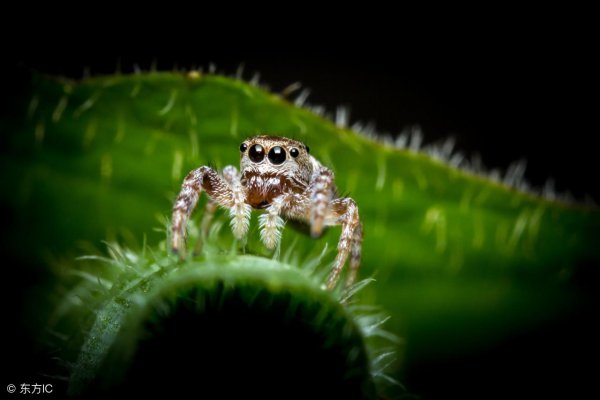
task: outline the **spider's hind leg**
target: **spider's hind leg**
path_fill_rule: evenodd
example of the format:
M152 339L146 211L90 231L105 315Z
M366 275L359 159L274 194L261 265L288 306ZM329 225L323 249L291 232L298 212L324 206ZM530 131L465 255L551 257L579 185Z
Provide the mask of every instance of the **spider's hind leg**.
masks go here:
M350 253L350 263L348 275L345 284L345 288L349 288L353 284L356 279L360 265L361 261L362 246L363 234L363 230L362 223L359 223L356 227L352 239Z
M359 226L360 225L357 205L351 198L339 198L332 201L329 211L331 217L336 218L334 223L342 225L342 230L338 246L338 252L326 284L327 289L333 290L338 282L341 272L350 252L352 253L351 268L346 285L351 285L356 275L360 262L360 251L362 236L362 231ZM356 232L357 228L360 231Z
M203 243L207 240L211 224L218 205L215 201L209 198L205 206L204 212L202 218L200 228L200 237L197 239L193 254L196 255L201 254L203 247Z

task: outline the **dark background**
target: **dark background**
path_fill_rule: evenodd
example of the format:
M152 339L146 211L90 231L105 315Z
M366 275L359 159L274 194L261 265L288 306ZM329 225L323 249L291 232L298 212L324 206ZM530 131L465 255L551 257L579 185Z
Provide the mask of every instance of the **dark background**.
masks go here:
M413 41L414 37L348 39L343 44L334 39L316 41L309 37L304 44L229 44L209 47L203 44L207 37L201 37L193 44L154 47L148 40L117 47L99 42L90 48L76 41L40 42L33 48L25 48L7 57L3 66L13 69L23 67L77 79L88 73L92 75L133 71L135 63L144 71L154 65L160 70L205 68L213 61L219 72L233 75L243 62L246 80L259 71L262 82L277 92L295 81L310 89L309 103L323 105L332 113L339 104L351 109L351 121L373 121L379 131L396 135L406 126L421 125L426 144L453 135L457 140L457 148L469 155L480 153L486 167L505 169L513 161L524 158L528 161L526 179L539 188L550 177L554 178L558 191L571 191L579 200L588 196L600 201L597 173L598 159L595 141L598 134L598 63L593 60L597 47L586 33L564 29L520 32L509 38L503 31L487 36L475 30L460 38L440 32L430 41ZM465 387L465 397L492 398L501 384L500 394L513 393L515 398L537 394L563 396L584 391L593 380L592 369L583 374L578 357L586 352L594 339L589 323L592 306L570 319L547 327L526 337L513 338L484 354L471 355L463 359L442 359L437 362L408 366L404 379L409 391L431 398L443 398L458 385ZM15 360L13 371L35 376L43 369L36 364L52 355L18 351L19 346L14 346L7 360ZM570 376L553 374L554 364L575 366ZM531 382L546 386L538 391L524 388ZM15 329L13 341L19 341L21 333Z

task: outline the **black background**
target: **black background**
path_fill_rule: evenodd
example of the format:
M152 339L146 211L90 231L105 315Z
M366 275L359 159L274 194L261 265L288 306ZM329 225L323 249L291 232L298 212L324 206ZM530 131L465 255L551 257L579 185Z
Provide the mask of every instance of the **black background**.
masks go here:
M340 31L328 36L308 35L292 41L287 36L292 27L272 28L279 41L257 39L242 45L244 33L237 32L239 40L224 40L223 31L199 33L190 40L171 39L168 43L160 43L142 35L133 39L100 37L91 43L75 31L59 39L38 37L33 46L23 46L6 56L3 66L13 70L18 66L79 79L87 70L91 75L133 71L134 64L147 71L153 64L160 70L205 68L213 61L219 71L233 75L243 62L246 80L259 71L263 83L278 91L297 81L311 90L310 103L323 105L331 112L339 105L350 106L352 121L375 122L378 130L395 135L408 125L421 125L427 143L453 136L457 139L457 148L469 154L480 153L486 167L505 169L514 160L525 158L528 162L526 177L534 186L541 186L552 176L559 191L569 190L579 199L589 196L599 201L597 148L595 143L598 133L598 64L594 59L597 48L585 24L540 26L531 24L531 19L517 29L510 23L501 23L486 30L484 22L457 35L454 24L433 33L426 24L408 33L395 30L395 25L387 26L384 33L373 32L370 24L349 35ZM444 398L460 385L465 397L490 398L496 393L516 398L537 394L553 397L568 396L591 388L592 370L583 368L578 357L586 352L597 355L597 346L589 347L594 338L589 323L591 306L572 319L505 343L487 353L460 360L441 360L436 364L414 365L405 378L408 389L427 398ZM52 355L33 353L18 344L9 349L7 360L13 363L13 373L35 376L43 369L38 363ZM8 338L19 343L21 332L16 328ZM597 273L595 279L584 283L591 293L597 283ZM531 382L548 385L537 390L525 387ZM564 375L565 365L573 365L572 373ZM527 352L528 358L519 359L520 352ZM563 372L555 374L554 362ZM557 353L557 343L566 344Z

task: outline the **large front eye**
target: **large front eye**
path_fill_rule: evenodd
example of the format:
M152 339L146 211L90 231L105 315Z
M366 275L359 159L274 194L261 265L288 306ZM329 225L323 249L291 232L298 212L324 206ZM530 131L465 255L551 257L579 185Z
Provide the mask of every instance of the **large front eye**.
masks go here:
M268 157L271 163L277 165L281 164L285 161L286 157L286 155L285 151L282 147L278 146L274 146L269 152Z
M258 163L262 161L263 160L265 156L265 152L263 147L259 144L254 144L250 149L248 154L251 161Z

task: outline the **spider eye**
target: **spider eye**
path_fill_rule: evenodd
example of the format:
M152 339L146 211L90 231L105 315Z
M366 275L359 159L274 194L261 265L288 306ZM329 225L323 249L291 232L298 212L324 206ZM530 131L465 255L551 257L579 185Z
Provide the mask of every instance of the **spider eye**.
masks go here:
M249 157L252 161L257 163L262 161L263 160L265 156L265 152L263 147L259 144L255 144L250 148L249 153Z
M277 165L281 164L285 161L286 157L286 155L285 151L282 147L278 146L274 146L269 152L268 157L271 163Z
M246 143L242 143L240 146L240 150L243 154L246 151L248 147Z
M299 153L299 150L296 148L292 148L290 151L290 155L294 158L298 157Z
M310 148L307 146L305 146L307 154L308 153L310 153Z

